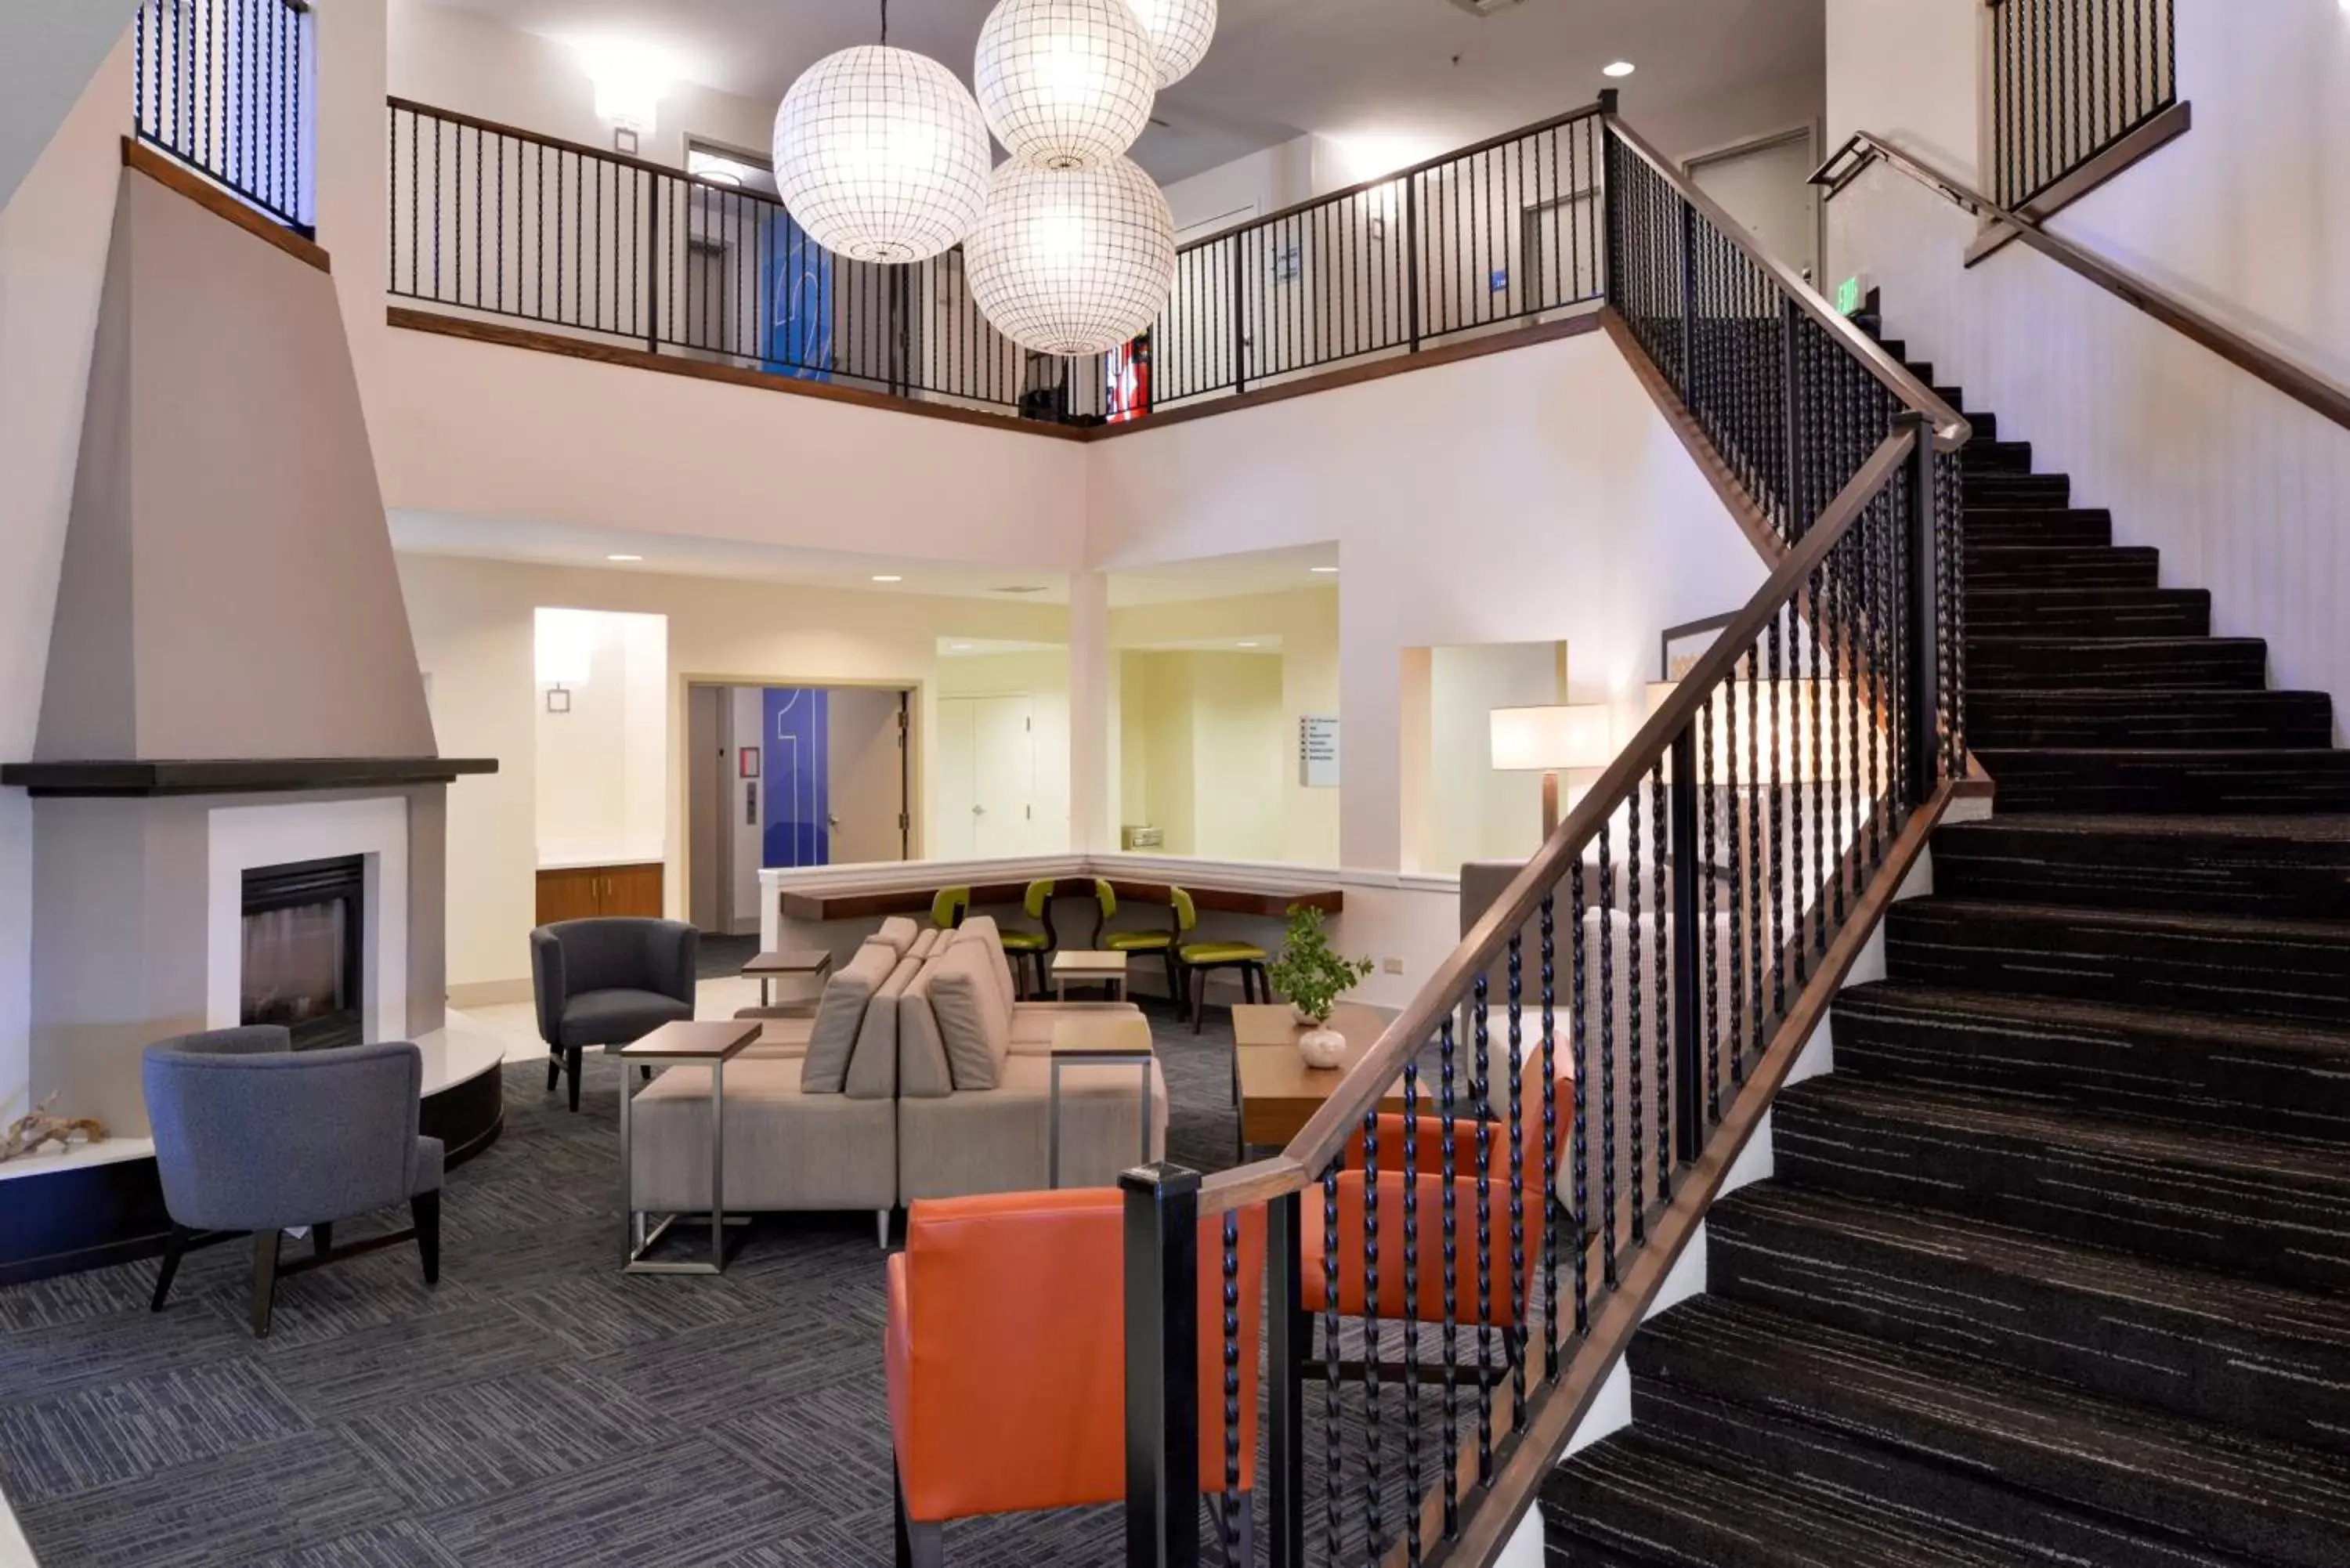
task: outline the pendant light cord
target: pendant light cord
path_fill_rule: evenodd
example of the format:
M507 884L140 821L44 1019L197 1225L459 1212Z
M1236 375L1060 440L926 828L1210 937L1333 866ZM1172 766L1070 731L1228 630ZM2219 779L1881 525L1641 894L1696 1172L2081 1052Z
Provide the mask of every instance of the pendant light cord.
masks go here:
M879 0L880 27L880 44L887 47L888 40L889 13L888 0Z

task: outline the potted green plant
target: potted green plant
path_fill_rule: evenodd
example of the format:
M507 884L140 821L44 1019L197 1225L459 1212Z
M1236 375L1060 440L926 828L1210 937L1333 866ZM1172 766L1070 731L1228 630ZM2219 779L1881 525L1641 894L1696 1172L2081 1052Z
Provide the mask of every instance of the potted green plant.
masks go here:
M1295 905L1288 912L1288 926L1284 949L1266 971L1272 986L1291 1003L1305 1028L1297 1041L1301 1054L1310 1068L1335 1069L1345 1056L1346 1037L1327 1026L1337 1001L1374 970L1370 960L1348 960L1331 948L1322 910Z

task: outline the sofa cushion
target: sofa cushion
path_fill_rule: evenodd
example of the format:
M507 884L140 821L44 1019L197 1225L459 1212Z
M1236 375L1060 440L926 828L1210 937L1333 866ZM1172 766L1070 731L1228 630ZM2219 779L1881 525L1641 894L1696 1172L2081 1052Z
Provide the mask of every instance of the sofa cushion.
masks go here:
M885 1209L896 1202L896 1107L891 1103L802 1093L799 1063L788 1060L738 1060L725 1067L724 1200L729 1212ZM632 1198L639 1210L652 1213L697 1211L708 1209L711 1163L709 1074L694 1065L663 1072L632 1101L630 1154L635 1183Z
M1040 1190L1048 1187L1051 1124L1049 1057L1017 1055L1009 1058L996 1090L899 1104L899 1195L900 1202L977 1193ZM1140 1159L1141 1068L1131 1064L1064 1066L1061 1106L1061 1179L1066 1187L1107 1187ZM1168 1105L1160 1065L1154 1061L1149 1069L1152 1075L1151 1151L1155 1158L1164 1150Z
M834 973L826 984L809 1037L802 1086L807 1094L834 1094L841 1092L862 1023L876 991L889 978L899 961L894 949L876 941L861 947L848 963Z
M1011 1016L1002 1002L984 944L963 940L948 949L930 986L930 997L956 1093L994 1089L1011 1046Z
M921 961L910 957L900 960L877 992L867 1011L843 1085L844 1094L860 1099L895 1100L899 1080L899 1003L904 991L921 969Z
M1006 951L1003 945L998 923L992 916L974 916L966 919L956 934L957 945L972 944L985 954L1007 1028L1019 995Z
M945 961L945 951L934 950L899 995L898 1004L899 1098L943 1097L953 1094L954 1085L931 995L931 986Z
M885 918L879 929L867 940L886 943L899 956L907 954L917 939L925 929L910 918L903 915Z
M663 1023L691 1019L691 1006L658 992L618 988L573 993L564 1004L557 1044L565 1047L624 1044L635 1042Z

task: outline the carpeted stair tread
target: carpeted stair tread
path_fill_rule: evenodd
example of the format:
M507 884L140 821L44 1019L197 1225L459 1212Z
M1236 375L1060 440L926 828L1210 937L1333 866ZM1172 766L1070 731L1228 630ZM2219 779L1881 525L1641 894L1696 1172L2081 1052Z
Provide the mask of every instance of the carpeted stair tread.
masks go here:
M2338 1295L2263 1284L1982 1221L1768 1183L1743 1188L1708 1211L1708 1291L1726 1300L1759 1304L1895 1345L1978 1357L2029 1376L2057 1377L2102 1395L2284 1441L2350 1455L2350 1428L2340 1421L2343 1399L2350 1395L2350 1320Z
M2033 447L2029 441L2002 441L1978 435L1960 449L1961 464L1970 477L1979 472L1994 472L2028 474L2032 472Z
M2205 637L2210 634L2211 600L2208 590L2126 587L2084 588L1996 588L1970 591L1966 598L1969 639L1998 635L2107 639Z
M1936 1210L2286 1285L2338 1291L2350 1287L2350 1151L2305 1140L2034 1107L1992 1095L1952 1093L1830 1074L1783 1093L1773 1110L1776 1178L1794 1187Z
M2052 587L2158 587L2160 569L2158 551L2142 548L2048 545L1996 545L1968 553L1965 562L1965 591L1970 595L1984 590Z
M1844 989L1834 1002L1833 1034L1836 1068L1861 1079L2004 1096L2047 1106L2253 1132L2269 1131L2350 1147L2350 1019L2335 1024L2281 1023L2145 1007L1877 981Z
M1992 473L1967 475L1964 492L1967 504L2004 508L2043 507L2066 510L2072 506L2072 486L2067 475L2025 475Z
M1636 1427L1648 1417L1642 1397L1658 1386L1755 1410L1831 1441L1798 1449L1783 1427L1737 1457L1821 1486L1869 1486L1887 1459L1909 1471L1897 1493L1908 1502L2009 1540L2043 1540L2064 1533L2067 1556L2119 1568L2163 1560L2155 1542L2066 1530L2050 1508L2096 1515L2168 1542L2305 1568L2337 1568L2339 1542L2350 1532L2350 1462L2103 1397L2050 1379L2025 1377L1977 1359L1886 1343L1763 1307L1707 1296L1686 1303L1644 1325L1630 1347ZM1737 1444L1739 1410L1699 1414L1688 1435L1697 1440Z
M2267 648L2264 639L2205 637L2111 638L2071 636L1970 635L1966 641L1970 693L2016 689L2042 691L2147 688L2260 691L2267 685Z
M2350 1016L2350 922L2158 910L2112 910L1935 896L1898 901L1886 920L1887 978L1901 981L2332 1023Z
M1785 1477L1719 1470L1692 1459L1670 1446L1645 1439L1636 1426L1567 1459L1544 1480L1541 1494L1549 1530L1548 1560L1570 1568L1587 1563L1637 1563L1649 1568L2012 1568L2047 1561L2015 1548L2002 1548L1934 1523L1891 1501L1811 1487Z
M1976 746L1975 755L1998 786L2000 808L2010 813L2113 811L2118 813L2221 815L2350 813L2350 752L2315 748L2004 748Z
M1992 690L1970 682L1968 714L1970 743L1979 748L2158 746L2166 743L2203 747L2324 747L2333 743L2333 702L2327 693L2282 691L2236 691L2150 687L2134 690Z
M2113 545L2113 520L2108 508L2040 508L2009 509L1968 504L1964 504L1964 545L1969 551L2000 545L2101 547Z
M2255 916L2350 920L2350 815L2290 814L2241 815L2077 813L2007 814L1979 821L1945 826L1932 838L1936 887L1945 896L2121 909L2151 909Z

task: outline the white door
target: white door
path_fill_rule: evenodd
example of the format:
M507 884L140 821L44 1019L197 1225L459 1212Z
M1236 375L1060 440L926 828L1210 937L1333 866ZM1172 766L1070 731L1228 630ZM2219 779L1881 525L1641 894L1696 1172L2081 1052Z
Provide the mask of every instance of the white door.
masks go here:
M1807 132L1699 161L1690 171L1694 183L1752 234L1769 255L1804 275L1816 278L1817 242L1814 189L1806 182L1814 164Z
M945 859L1014 857L1030 853L1035 840L1035 748L1031 699L1022 695L943 699L940 702L937 737L937 829L932 857Z

